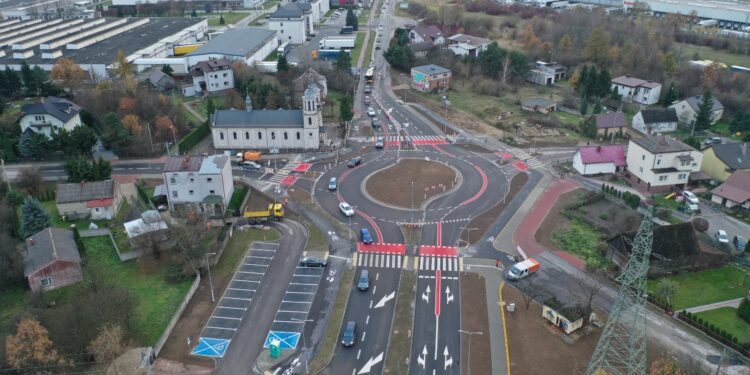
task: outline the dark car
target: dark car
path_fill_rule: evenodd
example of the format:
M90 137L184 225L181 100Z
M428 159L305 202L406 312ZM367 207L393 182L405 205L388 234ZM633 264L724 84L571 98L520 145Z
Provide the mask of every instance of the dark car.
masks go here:
M364 93L368 94L371 93L371 89L372 90L370 85L366 85L364 89Z
M739 235L737 235L733 237L733 243L736 248L740 251L744 251L746 246L746 242L745 238Z
M308 256L303 258L302 258L299 263L300 266L305 267L316 267L321 268L326 266L327 265L327 261L325 259L317 257L312 256Z
M372 117L372 123L371 121L372 127L376 129L380 127L380 120L378 118L374 117L373 119Z
M360 155L349 160L347 164L348 167L354 167L362 163L362 158Z
M372 236L367 228L361 228L360 231L360 238L362 243L365 244L372 244L373 242Z
M348 321L346 325L343 335L342 340L342 346L349 347L353 346L355 342L356 338L356 322L352 321Z
M358 286L357 286L360 291L367 291L369 288L369 271L367 270L362 270L358 282Z

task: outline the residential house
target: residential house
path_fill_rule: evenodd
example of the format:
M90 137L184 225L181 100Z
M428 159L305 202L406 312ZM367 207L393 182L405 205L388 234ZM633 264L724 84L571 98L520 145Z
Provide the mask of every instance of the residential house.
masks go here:
M442 92L446 91L450 88L451 70L432 64L424 66L414 67L411 70L411 87L424 92Z
M292 44L301 44L305 42L308 35L313 32L312 27L311 15L306 14L300 5L306 5L303 3L288 3L278 7L277 10L270 14L267 20L269 29L276 31L280 42L288 41ZM306 8L310 8L308 3Z
M721 182L727 180L731 174L737 171L746 171L750 172L750 141L743 143L714 144L703 150L703 163L700 169L714 179Z
M574 156L572 165L580 174L586 176L604 174L612 174L622 170L626 165L625 153L622 146L616 145L610 145L608 146L601 146L583 147L578 149Z
M321 103L325 103L328 94L326 77L312 68L308 68L305 72L293 81L292 86L292 107L302 107L301 99L308 85L312 82L319 89L320 99Z
M486 50L491 42L489 39L482 38L464 34L456 34L447 38L446 41L450 50L457 56L463 56L478 57L480 53Z
M322 19L327 13L330 9L330 0L310 0L309 3L312 9L312 18L315 23L320 23Z
M92 220L111 220L116 216L122 202L122 198L120 186L118 182L114 180L73 183L58 183L56 189L56 206L59 215L68 219L77 219L88 218Z
M194 213L204 217L222 216L234 191L232 170L229 155L193 156L187 155L183 157L169 157L165 163L163 173L167 194L169 209L179 214L186 213Z
M659 100L661 88L661 84L652 81L648 81L626 75L624 75L611 80L613 90L619 94L623 101L633 102L647 105L656 104Z
M318 149L321 142L325 142L325 132L321 132L320 128L323 124L321 103L319 89L313 82L309 84L302 98L302 109L253 110L251 98L246 97L246 110L217 110L211 118L211 129L214 148L224 150L240 151L245 150L261 150L280 149L313 150Z
M627 152L626 162L632 184L641 187L645 187L646 191L656 193L675 191L684 189L690 178L691 173L698 172L701 166L702 154L696 150L674 138L663 135L652 135L647 137L630 140Z
M537 61L532 69L526 74L525 79L533 83L540 85L554 85L557 80L566 79L568 68L555 62L551 62Z
M175 87L175 80L170 76L164 73L158 69L154 69L148 77L148 81L152 87L159 91L165 91L170 90Z
M41 98L40 102L28 104L24 105L21 109L23 115L20 120L21 132L30 131L43 134L51 139L53 133L59 132L63 129L70 131L76 127L82 125L80 114L82 108L69 100L53 96L50 96L45 98Z
M678 125L678 118L674 108L659 108L657 109L642 109L634 116L632 124L633 128L644 134L649 135L657 133L661 134L662 133L672 132L676 130Z
M410 44L423 43L429 43L436 46L441 46L445 44L445 38L441 30L437 26L433 25L418 25L409 31L409 40Z
M668 107L672 108L676 110L679 121L684 124L693 124L699 111L700 104L702 101L702 95L695 95L697 96L692 96L677 102ZM723 116L724 108L717 98L713 97L712 100L712 106L710 112L710 120L711 124L716 123Z
M546 114L556 111L556 103L548 99L542 98L532 98L527 100L523 101L521 105L523 110L532 112L536 112Z
M543 302L542 316L565 333L570 334L583 326L584 316L584 312L581 305L567 306L554 297L551 297Z
M155 210L147 210L141 214L141 218L124 223L124 227L131 246L136 247L141 240L151 239L155 236L158 241L163 241L167 239L166 232L168 230L168 226L161 216L159 212Z
M190 70L193 82L192 92L196 93L207 93L209 94L234 88L234 75L231 63L228 59L223 58L219 59L211 59L206 61L202 61L193 66Z
M429 52L437 47L430 42L419 42L421 43L416 43L410 44L410 47L416 57L426 57Z
M736 171L725 181L720 185L711 191L712 195L711 201L729 208L739 206L746 209L750 209L750 171L739 170L741 171Z
M595 121L597 129L597 135L605 138L613 134L617 134L622 135L627 127L627 121L623 112L612 112L610 113L602 113L595 115Z
M81 259L72 230L53 228L46 228L26 239L24 258L25 266L24 273L30 288L34 292L47 291L71 285L82 281Z

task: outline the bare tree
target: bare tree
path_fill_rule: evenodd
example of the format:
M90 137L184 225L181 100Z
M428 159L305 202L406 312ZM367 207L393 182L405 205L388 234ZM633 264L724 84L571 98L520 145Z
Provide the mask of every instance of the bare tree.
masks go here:
M586 317L585 322L587 322L590 315L593 310L593 300L602 290L605 286L605 284L595 277L590 276L577 279L576 282L578 285L585 298L584 313Z
M541 296L545 294L540 287L531 279L526 285L521 292L522 298L525 305L526 310L528 310L532 301Z

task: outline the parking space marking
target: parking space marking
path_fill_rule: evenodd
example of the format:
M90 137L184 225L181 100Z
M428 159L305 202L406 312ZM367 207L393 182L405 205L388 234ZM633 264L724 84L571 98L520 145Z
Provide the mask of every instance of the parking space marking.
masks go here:
M271 329L268 334L267 339L279 332L284 332L294 334L301 334L303 330L318 288L324 272L322 268L298 266L293 276L292 282L288 286L284 296L275 316ZM294 342L294 348L298 342Z

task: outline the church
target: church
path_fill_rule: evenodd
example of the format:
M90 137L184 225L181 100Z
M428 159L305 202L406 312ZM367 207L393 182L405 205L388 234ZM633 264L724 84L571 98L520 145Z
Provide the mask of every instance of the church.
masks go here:
M317 150L321 142L320 129L323 124L320 89L314 84L310 83L302 96L302 109L253 110L251 98L246 96L246 110L216 110L211 119L211 129L214 148L218 150L230 150L234 152L249 150Z

